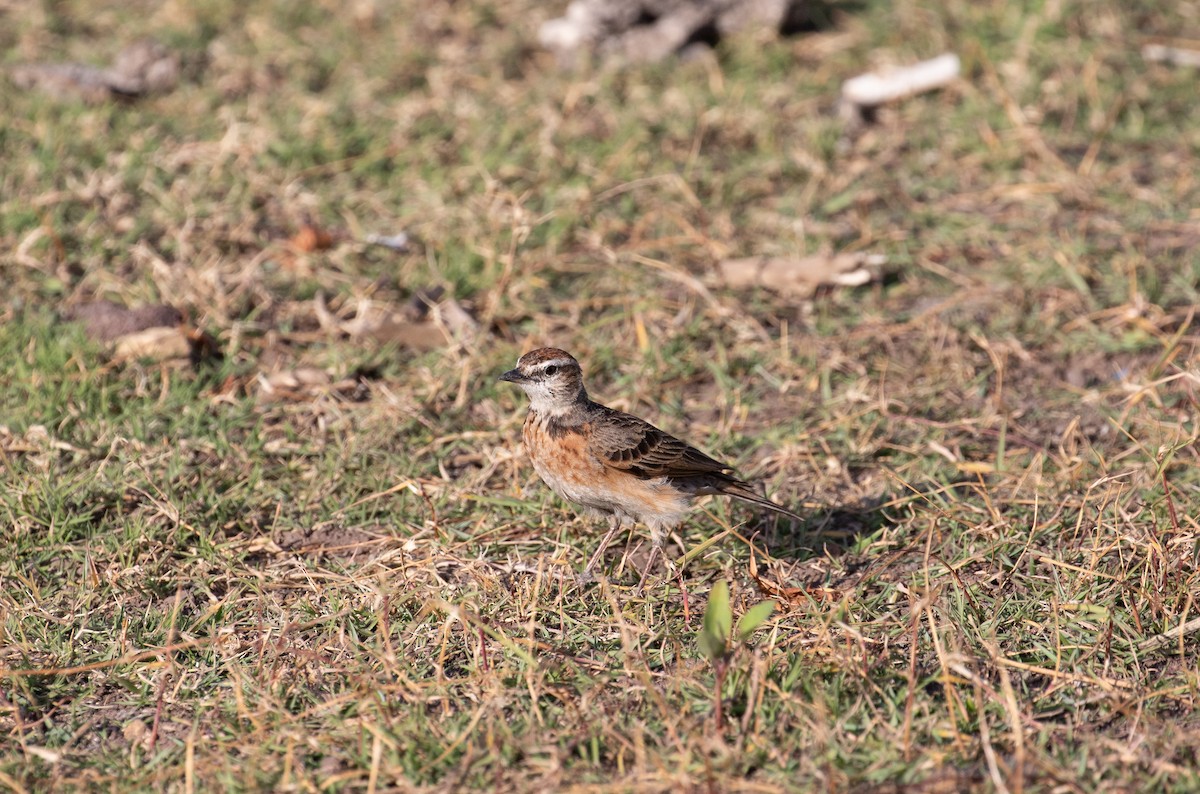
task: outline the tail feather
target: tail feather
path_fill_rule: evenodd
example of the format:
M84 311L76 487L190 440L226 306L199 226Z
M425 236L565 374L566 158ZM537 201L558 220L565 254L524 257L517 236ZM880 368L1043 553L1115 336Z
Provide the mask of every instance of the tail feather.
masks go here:
M712 495L726 495L759 506L788 517L798 522L806 521L802 516L758 494L749 483L723 472L715 472L696 476L670 478L673 484L684 489L693 496Z
M773 511L799 522L806 520L796 513L756 493L745 483L738 482L728 484L721 489L721 493L735 498Z

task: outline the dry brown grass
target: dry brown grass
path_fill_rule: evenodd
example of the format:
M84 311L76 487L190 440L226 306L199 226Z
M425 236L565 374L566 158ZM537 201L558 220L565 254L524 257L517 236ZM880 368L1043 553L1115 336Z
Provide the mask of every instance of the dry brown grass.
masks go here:
M832 5L833 27L783 40L744 38L697 62L562 74L528 42L545 9L524 4L212 3L0 5L6 60L65 57L101 63L131 38L152 33L182 52L184 81L173 93L126 105L57 104L7 88L0 92L0 270L10 288L0 313L0 412L0 784L17 791L80 789L934 791L1194 791L1197 778L1197 381L1194 312L1200 275L1194 73L1140 59L1140 36L1188 33L1197 23L1186 6L1099 4ZM538 483L518 447L523 401L493 382L523 349L548 342L570 349L583 361L596 397L646 416L766 480L773 496L811 516L802 528L720 503L704 504L670 547L682 570L635 597L643 535L593 588L574 582L599 535ZM200 364L116 362L55 312L90 298L175 305L217 340L225 358ZM825 291L803 305L765 292L729 292L709 278L723 256L802 255L827 249L885 253L889 274L869 287ZM950 48L963 55L966 77L952 89L882 110L875 124L847 135L831 110L837 84L873 61L911 61ZM718 578L731 580L736 614L768 594L782 606L733 661L724 688L725 725L712 719L713 673L695 645L707 592ZM435 285L479 323L475 331L437 313L452 341L429 352L411 350L380 322L423 322L412 296ZM402 229L416 240L404 254L360 241ZM332 233L331 247L296 244L304 226Z

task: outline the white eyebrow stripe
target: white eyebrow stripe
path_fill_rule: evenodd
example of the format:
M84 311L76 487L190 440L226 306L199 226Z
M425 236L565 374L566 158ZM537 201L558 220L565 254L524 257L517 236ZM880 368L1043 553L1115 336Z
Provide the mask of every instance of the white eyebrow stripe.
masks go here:
M575 363L569 359L561 358L556 358L538 362L531 367L530 369L543 370L551 366L557 366L561 367L570 366Z

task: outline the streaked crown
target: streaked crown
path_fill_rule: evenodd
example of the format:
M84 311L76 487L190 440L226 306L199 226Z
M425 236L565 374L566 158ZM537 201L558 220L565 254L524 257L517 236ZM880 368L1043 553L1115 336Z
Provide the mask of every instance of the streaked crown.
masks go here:
M529 395L534 411L552 413L558 413L587 398L583 383L581 366L574 357L561 349L546 347L527 352L520 357L515 368L501 375L499 379L519 385Z
M578 361L570 354L560 349L548 347L544 347L526 353L519 358L516 368L528 377L547 376L551 377L562 371L571 370L582 374Z

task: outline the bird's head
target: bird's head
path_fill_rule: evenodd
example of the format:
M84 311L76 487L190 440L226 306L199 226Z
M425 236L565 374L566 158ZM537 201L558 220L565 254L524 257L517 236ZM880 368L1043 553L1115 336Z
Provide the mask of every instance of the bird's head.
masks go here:
M587 398L583 383L581 367L576 359L565 351L555 348L540 348L526 353L520 357L515 368L500 375L499 380L513 383L523 389L530 399L532 408L535 412L553 415L563 413Z

